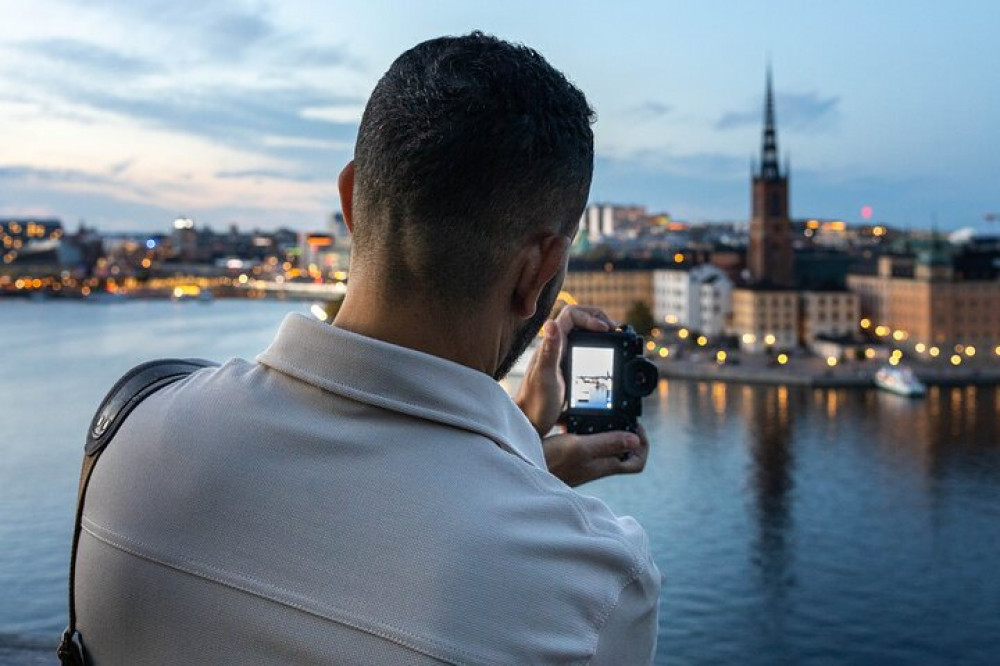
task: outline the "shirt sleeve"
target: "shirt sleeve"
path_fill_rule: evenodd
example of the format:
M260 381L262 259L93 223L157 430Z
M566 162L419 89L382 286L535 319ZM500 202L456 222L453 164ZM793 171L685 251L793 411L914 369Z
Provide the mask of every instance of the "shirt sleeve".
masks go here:
M591 666L649 664L653 662L657 640L659 599L661 582L659 570L650 562L646 570L622 590L617 604L611 612L600 633L596 651L590 662Z

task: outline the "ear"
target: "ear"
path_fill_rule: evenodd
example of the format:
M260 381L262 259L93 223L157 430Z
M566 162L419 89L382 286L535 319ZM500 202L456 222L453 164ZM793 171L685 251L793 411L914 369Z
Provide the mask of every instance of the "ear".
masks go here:
M340 174L338 180L338 188L340 197L342 213L349 232L353 234L353 197L355 170L354 163L352 159L343 169Z
M567 253L572 241L569 237L558 234L545 234L523 247L514 289L512 305L515 315L527 319L534 315L539 297L543 289L558 273L566 261Z

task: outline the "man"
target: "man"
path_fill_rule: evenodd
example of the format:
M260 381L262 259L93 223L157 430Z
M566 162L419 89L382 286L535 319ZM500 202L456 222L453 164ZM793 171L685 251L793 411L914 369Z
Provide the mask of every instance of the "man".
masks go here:
M343 211L354 237L350 287L333 327L295 314L287 318L272 345L252 363L238 359L195 374L154 394L129 417L93 473L86 505L78 566L77 602L83 642L95 664L197 663L210 664L412 664L647 663L655 646L659 576L640 526L565 485L643 468L648 448L644 438L626 433L548 436L563 404L558 365L567 332L574 326L605 330L608 320L595 310L570 308L547 326L516 403L497 385L546 320L564 278L569 247L588 195L593 161L592 114L583 95L534 51L477 34L425 41L399 57L376 86L361 121L354 160L338 180Z

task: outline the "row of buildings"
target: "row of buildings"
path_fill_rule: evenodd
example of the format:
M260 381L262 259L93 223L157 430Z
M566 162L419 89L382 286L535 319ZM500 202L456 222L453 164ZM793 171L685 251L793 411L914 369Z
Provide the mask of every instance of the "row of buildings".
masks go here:
M572 260L564 288L575 300L604 308L615 319L625 319L630 307L639 302L650 308L657 322L685 327L708 337L730 336L747 352L836 345L845 348L861 344L863 332L895 342L938 344L996 344L1000 339L1000 243L965 238L959 246L933 235L915 242L911 237L891 245L886 228L876 224L854 232L842 221L809 220L793 224L789 211L789 173L779 162L771 72L767 75L761 157L753 172L751 215L743 253L720 241L702 253L685 251L649 260ZM581 235L590 243L606 237L638 212L601 204L589 207L581 223Z

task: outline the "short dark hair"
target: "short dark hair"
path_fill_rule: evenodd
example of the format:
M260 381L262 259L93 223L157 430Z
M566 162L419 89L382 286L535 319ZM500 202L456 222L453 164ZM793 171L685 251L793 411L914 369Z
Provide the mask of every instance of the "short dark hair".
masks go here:
M593 169L593 113L583 93L534 50L473 31L468 36L438 38L421 43L399 56L375 87L363 114L355 150L354 228L356 257L379 254L379 266L396 288L431 289L437 297L463 302L481 297L492 284L519 241L531 234L547 230L572 235L586 203Z

